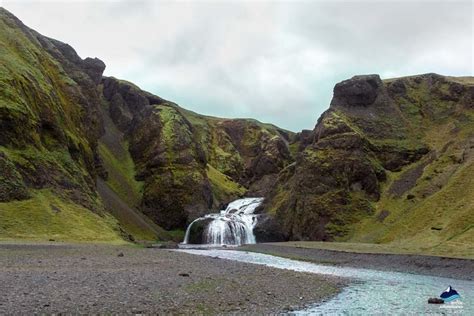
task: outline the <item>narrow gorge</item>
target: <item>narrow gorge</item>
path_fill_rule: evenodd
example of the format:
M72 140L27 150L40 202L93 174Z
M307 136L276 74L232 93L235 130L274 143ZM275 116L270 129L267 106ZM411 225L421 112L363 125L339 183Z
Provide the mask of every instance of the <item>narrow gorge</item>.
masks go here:
M5 9L0 8L0 82L2 86L0 97L0 210L0 237L8 239L29 238L46 240L123 242L130 241L183 241L187 227L189 243L234 244L258 242L298 240L337 241L388 244L430 254L464 256L473 251L474 184L471 176L474 166L474 78L426 74L384 80L377 75L354 76L335 85L330 106L317 121L313 130L304 130L297 133L251 119L226 119L197 114L123 80L102 75L106 64L96 58L82 58L67 44L44 36L29 28ZM264 197L257 210L258 220L241 210L236 213L224 208L229 202L231 207L242 197ZM211 215L213 210L226 210L221 215ZM190 230L206 231L197 235L190 234ZM236 232L231 239L226 231Z

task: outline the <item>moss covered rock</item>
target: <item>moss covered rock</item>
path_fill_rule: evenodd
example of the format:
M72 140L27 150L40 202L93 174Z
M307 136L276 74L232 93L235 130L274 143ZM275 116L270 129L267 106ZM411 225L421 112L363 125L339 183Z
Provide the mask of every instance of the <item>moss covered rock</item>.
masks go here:
M251 187L259 186L259 180L268 175L275 175L293 160L287 144L293 134L271 125L252 120L233 120L204 116L188 111L173 103L141 90L133 84L113 78L104 78L102 82L104 96L110 107L110 116L125 135L129 145L129 149L137 168L137 179L144 182L141 208L144 213L166 229L184 229L189 222L219 206L241 196Z
M413 197L421 195L407 193L422 187L432 187L419 180L431 165L440 165L435 157L444 156L443 150L454 143L466 147L466 141L473 137L474 124L471 99L472 79L443 77L435 74L417 76L383 81L377 75L357 76L336 85L330 108L321 116L314 130L297 135L296 163L280 173L278 182L267 196L266 210L277 219L290 239L309 240L345 240L357 236L357 240L381 242L388 224L376 219L381 211L393 213L386 204L398 204L398 199L411 204L410 208L424 202ZM460 161L469 162L457 156L449 162L445 162L444 172L439 169L437 178L446 181L458 170ZM406 170L406 180L395 182L398 192L411 195L408 200L398 194L394 196L387 182L391 182L394 174ZM361 223L377 223L378 234L359 228ZM399 221L390 214L392 224ZM467 223L464 227L464 233L470 229ZM433 182L431 174L428 182ZM409 187L397 188L405 184ZM443 186L438 184L437 191ZM400 235L395 240L405 237ZM465 201L466 205L473 204Z

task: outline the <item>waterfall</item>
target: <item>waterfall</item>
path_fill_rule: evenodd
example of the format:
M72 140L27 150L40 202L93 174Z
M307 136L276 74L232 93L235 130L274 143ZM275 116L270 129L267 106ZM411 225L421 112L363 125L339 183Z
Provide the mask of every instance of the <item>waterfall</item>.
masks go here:
M200 222L207 221L208 223L204 229L202 239L204 244L215 245L231 245L252 244L256 243L255 236L253 230L257 222L257 217L254 213L255 209L262 203L263 198L242 198L234 201L228 204L227 208L219 213L208 214L193 221L187 228L183 244L189 244L190 235L193 226Z

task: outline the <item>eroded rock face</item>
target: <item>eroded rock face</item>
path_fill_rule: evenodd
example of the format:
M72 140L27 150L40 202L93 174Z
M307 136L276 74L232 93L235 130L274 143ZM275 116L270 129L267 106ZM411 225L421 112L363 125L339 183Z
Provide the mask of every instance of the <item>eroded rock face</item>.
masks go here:
M351 79L343 81L337 84L334 89L334 94L331 105L352 107L351 106L357 107L361 106L366 107L372 105L375 101L380 92L383 87L382 81L378 75L366 75L364 76L355 76Z
M471 78L454 78L431 74L382 81L377 75L357 76L336 85L330 107L319 119L313 131L305 130L295 135L272 125L248 119L222 119L204 116L186 110L173 103L149 93L126 81L101 76L106 65L97 58L81 59L70 45L41 35L27 27L5 9L0 8L0 41L3 45L0 60L0 201L7 202L29 198L34 191L44 190L94 211L102 210L95 186L96 176L107 178L98 150L98 140L104 134L103 110L107 109L115 126L123 136L133 161L128 176L143 182L143 189L139 195L141 210L157 223L168 229L183 228L195 218L216 209L221 205L246 194L266 197L266 211L275 217L263 217L256 230L263 240L298 239L332 240L350 234L350 225L374 213L375 202L386 193L385 187L395 188L393 195L415 205L419 200L433 196L471 167L473 154L474 86ZM386 208L379 210L379 223L387 224L396 211ZM394 186L382 185L391 172L401 172L401 176Z
M256 225L254 228L254 234L256 238L257 243L272 242L280 242L285 241L289 238L284 234L284 231L279 222L272 216L266 214L262 214L258 216L258 220Z
M469 87L435 74L429 74L392 80L384 82L377 75L357 76L337 84L334 89L334 95L330 108L320 117L314 130L296 135L300 146L294 166L281 171L277 183L267 195L266 210L276 213L276 220L283 226L283 231L290 239L305 240L332 240L345 237L350 233L351 225L362 219L374 215L374 204L384 192L382 186L387 177L387 172L396 172L423 159L424 163L414 170L421 169L433 161L430 145L423 141L423 135L428 128L452 118L457 119L460 123L469 121L461 109L467 109L470 98Z
M24 183L23 179L16 169L14 163L8 159L5 154L0 152L0 170L3 170L0 174L0 202L6 202L14 200L22 200L28 198L29 194L27 188Z
M101 82L103 72L104 72L106 66L104 62L97 58L91 58L87 57L82 63L82 67L84 70L89 76L93 82L97 85Z
M30 29L5 9L0 8L0 40L3 46L0 63L5 71L1 71L0 80L2 92L0 96L0 153L3 166L0 170L2 202L28 198L30 190L49 189L56 193L92 210L100 209L95 190L97 138L102 134L102 122L99 113L100 100L96 82L102 75L105 65L98 59L81 59L69 45L46 37Z
M143 195L141 206L142 211L157 223L167 229L185 228L189 222L219 206L241 196L250 187L258 190L261 179L269 175L276 175L293 159L288 149L288 138L291 133L251 120L230 120L206 117L184 110L177 105L141 90L132 84L112 78L103 78L102 83L104 99L108 102L111 117L116 125L124 134L129 143L129 150L136 165L137 179L144 182Z

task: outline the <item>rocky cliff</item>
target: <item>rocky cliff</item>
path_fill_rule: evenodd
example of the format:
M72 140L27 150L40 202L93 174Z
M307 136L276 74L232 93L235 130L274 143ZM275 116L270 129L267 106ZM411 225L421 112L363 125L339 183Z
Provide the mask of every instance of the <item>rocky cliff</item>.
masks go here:
M330 107L319 119L314 129L295 134L272 125L249 119L225 119L200 115L143 90L131 83L102 75L106 64L95 58L81 59L69 45L43 36L25 26L8 11L0 9L0 238L25 238L118 241L124 239L177 239L190 221L242 195L267 197L255 232L259 241L291 240L335 240L365 242L399 242L417 247L460 248L473 252L474 194L474 81L472 77L456 78L430 74L381 81L378 75L357 76L336 85Z
M345 240L369 242L399 242L414 243L421 247L442 247L448 243L461 243L472 250L474 214L474 184L472 179L474 134L474 81L473 77L459 78L445 77L434 74L416 76L382 81L377 75L357 76L336 85L330 107L319 119L313 131L299 134L299 150L295 162L280 173L278 183L268 195L266 208L279 222L287 238L298 240Z
M6 10L0 8L0 167L0 236L10 238L22 237L35 238L52 238L68 236L73 239L116 240L120 239L114 220L104 212L95 190L96 164L98 157L96 149L97 140L102 132L102 124L99 114L100 97L96 88L105 65L97 59L81 60L70 46L43 36L25 26Z
M68 217L63 209L70 209L69 216L79 207L87 219L101 218L97 221L106 227L89 233L100 235L102 229L108 230L112 235L146 239L171 238L161 227L169 230L184 229L188 222L244 194L262 195L280 171L293 161L288 146L294 133L250 119L223 119L204 116L188 111L173 103L144 91L129 82L101 76L106 66L101 60L89 58L81 59L69 45L43 36L27 27L2 7L0 11L0 125L1 129L0 140L0 237L31 237L52 236L79 239L87 236L71 236L70 232L77 223L73 216ZM57 231L49 229L57 220Z
M268 124L246 119L223 119L204 116L188 111L173 103L141 90L132 84L112 78L103 78L101 87L113 121L123 134L129 145L129 149L137 170L136 179L143 182L143 197L139 205L144 213L166 229L184 228L190 221L244 194L264 194L267 182L276 177L278 173L293 160L288 146L292 133Z

